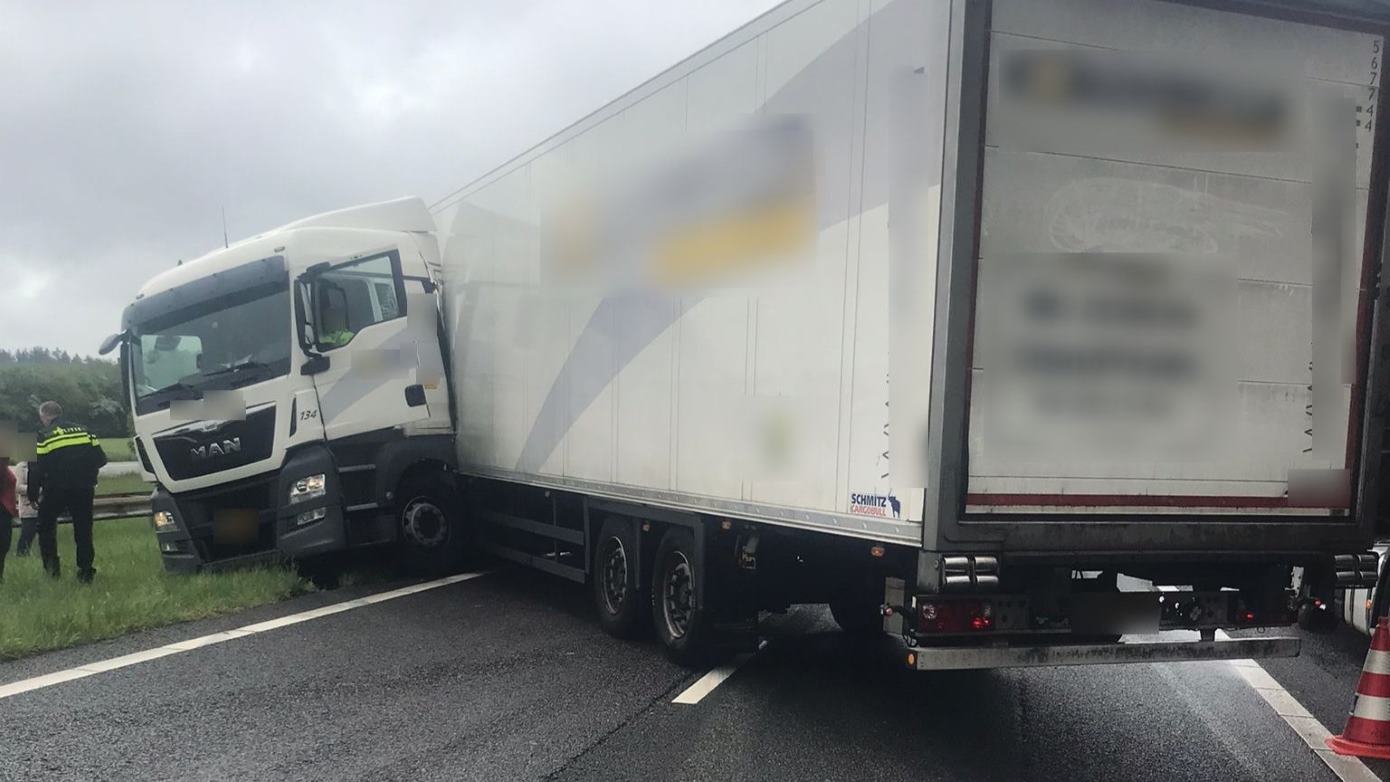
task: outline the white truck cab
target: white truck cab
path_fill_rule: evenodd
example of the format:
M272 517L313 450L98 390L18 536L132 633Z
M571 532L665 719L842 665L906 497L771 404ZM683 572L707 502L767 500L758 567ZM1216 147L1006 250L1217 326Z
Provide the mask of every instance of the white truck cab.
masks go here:
M156 484L152 503L159 544L167 569L184 571L278 556L298 558L369 545L399 543L418 557L441 559L463 542L450 530L449 469L454 462L450 402L438 334L437 283L439 255L430 214L420 199L401 199L308 217L176 266L147 282L123 314L122 330L102 347L108 352L118 346L143 470Z

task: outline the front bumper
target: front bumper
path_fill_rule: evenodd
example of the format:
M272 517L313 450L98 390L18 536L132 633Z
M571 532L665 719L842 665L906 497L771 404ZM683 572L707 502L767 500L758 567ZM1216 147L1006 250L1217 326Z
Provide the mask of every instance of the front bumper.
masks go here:
M1064 666L1121 663L1141 663L1248 659L1298 656L1301 642L1297 637L1260 637L1205 641L1147 641L1128 643L1076 644L1001 646L907 647L905 659L909 667L922 671Z
M159 486L151 499L152 512L164 511L172 514L176 523L172 529L156 530L157 543L167 572L190 572L246 566L281 559L300 559L345 549L347 541L339 480L327 449L311 448L296 452L279 471L208 489L174 495ZM325 495L293 504L287 504L289 486L302 477L319 473L327 475ZM255 514L254 535L241 530L235 538L225 533L227 511ZM298 523L299 514L323 508L323 518L304 524Z

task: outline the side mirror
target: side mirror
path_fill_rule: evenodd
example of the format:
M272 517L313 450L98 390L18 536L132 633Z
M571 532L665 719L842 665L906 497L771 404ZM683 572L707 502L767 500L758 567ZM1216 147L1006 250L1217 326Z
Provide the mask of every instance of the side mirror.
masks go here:
M294 308L296 323L296 337L302 352L307 356L316 356L315 345L317 337L310 315L310 299L311 295L306 273L296 281L296 294L294 298Z
M330 365L330 358L320 354L316 354L307 358L301 366L300 374L305 376L314 375L327 370Z
M107 355L117 348L122 342L126 332L119 332L106 337L102 342L98 350L99 355Z

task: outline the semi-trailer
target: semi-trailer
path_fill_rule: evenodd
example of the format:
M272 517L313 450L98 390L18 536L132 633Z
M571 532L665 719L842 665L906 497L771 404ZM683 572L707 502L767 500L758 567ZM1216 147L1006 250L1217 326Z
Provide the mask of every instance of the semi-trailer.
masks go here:
M1380 293L1388 173L1378 99L1387 17L1357 3L986 0L789 0L433 205L405 198L309 217L169 269L145 284L105 349L119 347L164 563L176 571L382 545L431 570L478 550L590 586L603 627L618 635L654 632L681 661L755 644L760 613L825 602L845 631L902 636L906 665L928 669L1295 655L1297 640L1263 635L1217 640L1215 631L1290 625L1301 605L1374 582L1389 356ZM1133 590L1135 579L1180 591Z

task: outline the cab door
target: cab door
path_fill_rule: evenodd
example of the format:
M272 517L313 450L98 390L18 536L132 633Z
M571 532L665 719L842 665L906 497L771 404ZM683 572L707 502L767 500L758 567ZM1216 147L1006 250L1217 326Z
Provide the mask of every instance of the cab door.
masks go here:
M398 249L390 249L363 255L343 262L315 268L299 279L299 305L311 326L302 338L310 354L303 371L313 376L324 434L329 441L394 428L428 416L424 391L418 379L419 370L415 337L408 328L406 294Z

